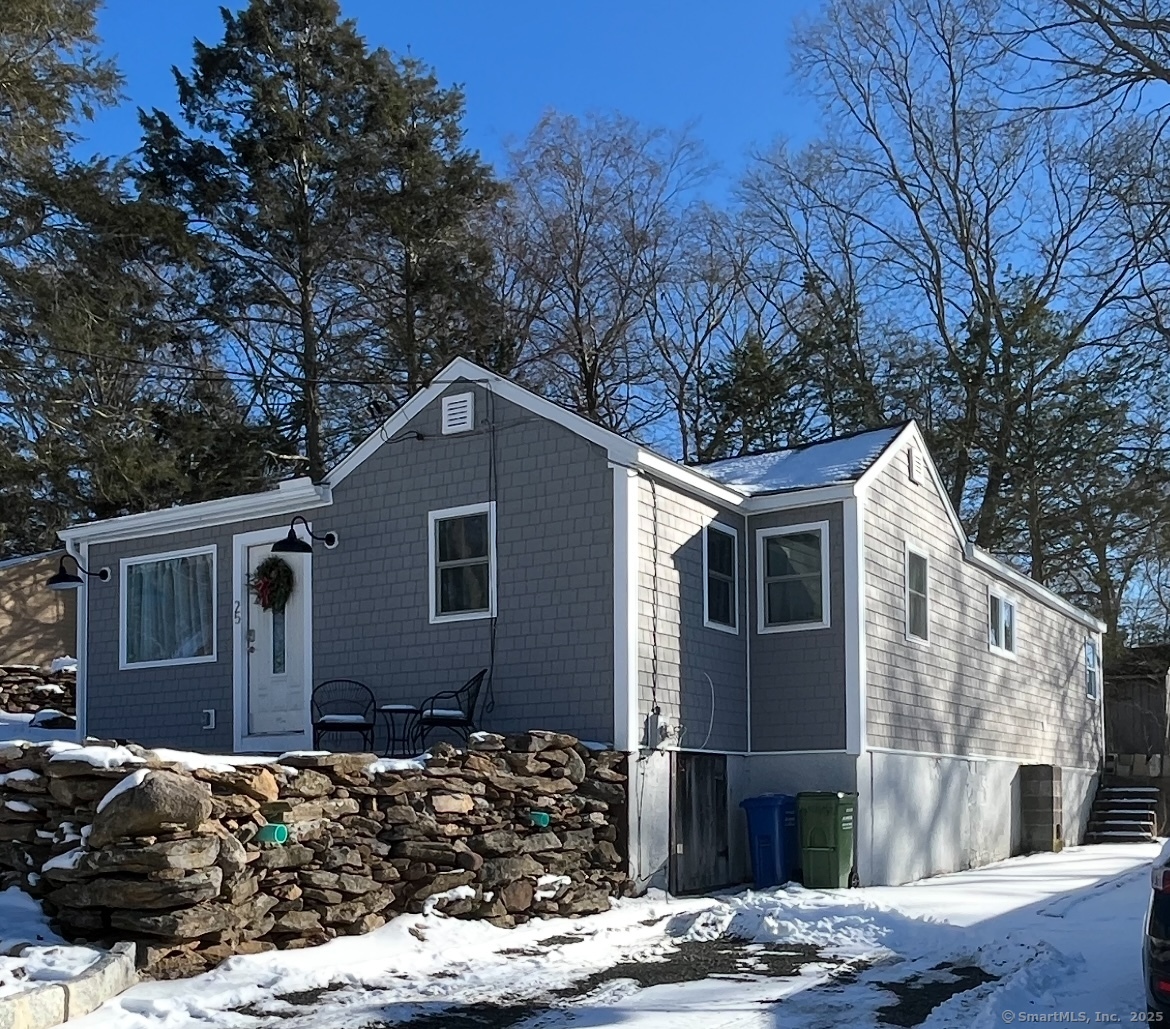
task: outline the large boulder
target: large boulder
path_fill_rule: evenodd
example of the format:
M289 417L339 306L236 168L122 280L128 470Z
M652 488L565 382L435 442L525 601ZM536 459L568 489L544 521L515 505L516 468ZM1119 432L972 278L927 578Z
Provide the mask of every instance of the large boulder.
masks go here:
M101 848L119 838L156 835L167 830L195 828L208 819L212 811L211 792L208 786L189 777L163 770L151 770L139 779L137 774L132 778L136 781L127 788L121 784L112 791L114 795L104 801L94 819L88 843L91 848Z

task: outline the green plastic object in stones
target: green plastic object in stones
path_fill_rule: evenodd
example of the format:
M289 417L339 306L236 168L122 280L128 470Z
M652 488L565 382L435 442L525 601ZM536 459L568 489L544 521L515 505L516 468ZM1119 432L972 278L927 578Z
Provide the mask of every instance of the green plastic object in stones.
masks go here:
M260 827L256 835L257 841L263 843L285 844L288 839L288 827L282 824L266 824Z
M529 819L532 825L541 828L547 828L550 823L550 817L547 812L533 811L529 813Z

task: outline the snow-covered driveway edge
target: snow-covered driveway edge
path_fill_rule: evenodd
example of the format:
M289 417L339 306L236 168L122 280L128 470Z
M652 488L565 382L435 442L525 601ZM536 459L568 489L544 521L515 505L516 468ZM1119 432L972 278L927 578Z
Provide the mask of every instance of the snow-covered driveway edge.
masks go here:
M1140 921L1149 887L1144 868L1158 851L1154 845L1106 845L1022 858L905 886L828 892L791 888L704 898L671 898L660 894L620 902L601 916L536 922L511 930L436 916L404 915L372 934L335 940L321 947L234 958L194 980L141 984L78 1023L79 1029L253 1029L274 1024L291 1029L404 1025L413 1018L483 1008L520 1011L526 1004L543 1013L504 1024L544 1029L562 1025L658 1027L669 1010L672 1029L801 1027L824 1024L825 1012L839 1008L849 1025L877 1024L877 1012L896 1000L884 983L929 981L939 967L977 964L990 980L943 1000L921 1024L925 1029L1000 1025L1003 1010L1042 1012L1077 1008L1123 1014L1140 1006ZM685 947L735 936L772 952L803 946L869 971L824 990L835 966L815 960L796 975L669 980L643 989L613 981L584 994L564 990L604 969L630 962L668 962Z

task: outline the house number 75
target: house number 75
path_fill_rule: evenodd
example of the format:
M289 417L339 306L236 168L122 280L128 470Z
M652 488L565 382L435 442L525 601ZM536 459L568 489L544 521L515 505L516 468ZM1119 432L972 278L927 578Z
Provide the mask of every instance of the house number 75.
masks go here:
M234 602L233 617L234 624L240 624L241 620L241 604L238 600Z

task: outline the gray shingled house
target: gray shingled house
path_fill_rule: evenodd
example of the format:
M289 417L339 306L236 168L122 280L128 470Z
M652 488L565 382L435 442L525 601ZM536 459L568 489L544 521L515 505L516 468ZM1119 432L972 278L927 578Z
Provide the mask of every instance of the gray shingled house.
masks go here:
M340 675L366 681L382 702L416 702L489 666L491 689L478 724L493 731L554 727L631 753L631 874L685 890L739 882L747 871L740 799L758 793L826 789L858 793L856 862L863 883L895 883L1006 857L1020 841L1019 766L1043 763L1061 769L1064 837L1076 841L1083 831L1101 760L1100 622L969 544L915 424L910 423L777 453L685 468L460 358L320 481L292 480L271 491L70 527L60 536L85 567L111 569L109 581L90 579L78 600L79 718L85 732L202 751L276 752L310 745L308 703L312 683ZM294 566L294 593L280 616L255 604L248 577L298 515L339 544L287 557Z

